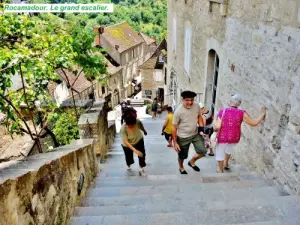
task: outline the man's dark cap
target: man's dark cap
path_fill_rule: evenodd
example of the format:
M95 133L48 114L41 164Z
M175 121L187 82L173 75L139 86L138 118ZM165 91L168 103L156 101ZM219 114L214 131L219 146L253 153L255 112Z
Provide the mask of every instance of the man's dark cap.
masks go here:
M196 97L197 94L195 92L189 91L183 91L181 94L181 96L183 99L188 98L192 98Z

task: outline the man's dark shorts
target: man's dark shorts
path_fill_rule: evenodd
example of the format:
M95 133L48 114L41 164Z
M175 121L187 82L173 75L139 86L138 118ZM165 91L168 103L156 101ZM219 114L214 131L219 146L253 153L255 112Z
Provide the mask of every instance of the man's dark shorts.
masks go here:
M177 142L180 148L180 152L178 154L179 159L186 159L188 156L189 148L191 143L192 143L195 149L195 152L200 155L205 156L207 151L206 151L204 138L201 135L197 134L196 135L189 137L185 138L177 137Z

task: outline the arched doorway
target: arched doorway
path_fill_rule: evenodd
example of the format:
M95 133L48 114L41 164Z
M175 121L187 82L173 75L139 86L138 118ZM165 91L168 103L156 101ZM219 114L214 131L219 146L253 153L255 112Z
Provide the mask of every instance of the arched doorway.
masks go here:
M208 56L208 66L207 70L206 87L205 104L211 106L209 107L212 114L214 114L215 110L216 98L218 81L219 67L219 57L216 52L216 51L212 49L212 50L209 51Z
M114 91L114 104L116 105L120 104L120 97L119 92L116 88Z

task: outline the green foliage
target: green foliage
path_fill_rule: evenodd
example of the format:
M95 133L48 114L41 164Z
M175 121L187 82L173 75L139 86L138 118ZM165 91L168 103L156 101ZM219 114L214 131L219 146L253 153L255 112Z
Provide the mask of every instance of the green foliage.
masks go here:
M147 104L146 107L146 114L151 114L151 104Z
M82 20L86 22L86 26L90 31L93 26L97 24L105 26L111 25L125 21L127 21L136 31L143 32L150 36L154 36L160 41L166 36L167 30L167 0L30 0L36 3L53 3L57 1L62 2L74 1L76 3L114 3L114 13L98 13L80 14L58 14L69 21L75 21Z
M102 55L97 53L97 49L92 46L94 39L93 32L87 28L85 20L86 14L82 17L71 17L72 19L66 20L52 14L41 14L38 18L37 16L29 17L25 15L8 14L0 15L0 111L7 115L6 123L9 127L10 133L18 133L22 134L26 120L24 116L32 115L37 113L35 102L38 100L42 103L40 108L43 112L52 111L54 107L53 102L48 93L47 88L50 81L54 81L58 79L56 68L64 68L72 71L76 77L82 70L89 80L97 79L101 80L101 75L106 73L106 66ZM24 86L21 90L11 89L14 75L24 78ZM29 127L25 129L30 133ZM25 105L26 109L21 108Z
M167 30L167 0L158 1L160 0L122 0L115 2L118 5L115 5L115 10L114 14L100 15L96 18L100 25L109 25L114 23L110 18L115 17L116 22L126 21L138 31L143 32L152 37L155 36L160 42L166 36ZM105 19L106 16L110 19ZM99 17L101 18L99 21ZM104 22L106 23L99 23Z
M50 114L48 118L54 133L60 145L65 145L70 144L71 141L79 138L79 128L77 123L77 119L73 110L67 110L69 111L61 112L57 112Z
M0 17L0 107L0 111L7 114L9 129L11 133L21 133L22 126L21 121L24 120L21 114L22 104L28 109L22 112L27 113L35 108L35 101L44 102L43 107L49 107L49 96L47 92L47 86L49 81L57 79L57 75L55 69L60 65L69 66L69 62L74 56L72 49L72 37L62 30L58 24L48 23L36 17L29 17L25 15L3 14ZM19 91L15 89L11 89L13 83L11 78L15 75L22 77L26 91Z

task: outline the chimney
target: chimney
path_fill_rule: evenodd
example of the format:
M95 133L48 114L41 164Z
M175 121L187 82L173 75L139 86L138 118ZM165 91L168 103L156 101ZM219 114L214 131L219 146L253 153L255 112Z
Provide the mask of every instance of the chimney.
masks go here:
M119 45L115 45L115 49L118 50L120 46Z
M95 40L94 38L95 46L99 46L99 47L101 46L100 35L104 33L104 27L98 26L94 26L94 30L93 28L95 35Z
M153 36L152 38L155 42L156 44L157 38L156 40L156 36Z

